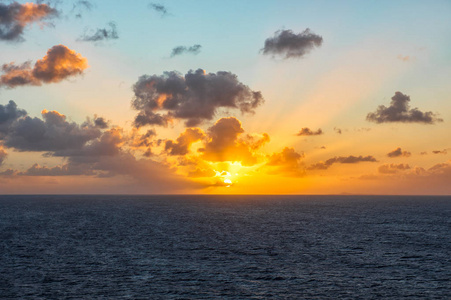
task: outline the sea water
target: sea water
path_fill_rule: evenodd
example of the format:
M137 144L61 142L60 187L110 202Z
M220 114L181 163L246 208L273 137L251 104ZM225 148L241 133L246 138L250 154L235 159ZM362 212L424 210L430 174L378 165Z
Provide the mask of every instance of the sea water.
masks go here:
M0 196L0 299L451 299L451 197L345 196Z

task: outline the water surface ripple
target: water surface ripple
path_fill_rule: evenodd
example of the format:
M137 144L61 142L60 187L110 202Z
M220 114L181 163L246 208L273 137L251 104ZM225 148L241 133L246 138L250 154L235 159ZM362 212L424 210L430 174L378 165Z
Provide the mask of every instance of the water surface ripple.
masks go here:
M284 299L451 299L451 197L339 196L0 196L0 299Z

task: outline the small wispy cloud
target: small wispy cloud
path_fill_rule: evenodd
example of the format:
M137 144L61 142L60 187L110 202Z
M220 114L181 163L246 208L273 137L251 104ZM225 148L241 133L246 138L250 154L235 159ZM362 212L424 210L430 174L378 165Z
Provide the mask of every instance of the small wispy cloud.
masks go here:
M187 53L188 54L192 54L196 55L200 53L200 50L202 46L198 44L196 44L194 45L189 47L183 46L178 46L172 49L171 56L172 57L180 55Z
M163 16L166 16L168 14L168 10L167 9L164 5L157 3L150 3L148 7L159 13Z

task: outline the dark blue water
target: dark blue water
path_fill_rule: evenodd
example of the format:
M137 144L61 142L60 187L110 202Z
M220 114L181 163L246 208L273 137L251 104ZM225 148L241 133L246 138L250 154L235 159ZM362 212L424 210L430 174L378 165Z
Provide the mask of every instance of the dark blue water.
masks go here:
M277 299L451 299L451 197L278 196L0 196L0 299L11 299Z

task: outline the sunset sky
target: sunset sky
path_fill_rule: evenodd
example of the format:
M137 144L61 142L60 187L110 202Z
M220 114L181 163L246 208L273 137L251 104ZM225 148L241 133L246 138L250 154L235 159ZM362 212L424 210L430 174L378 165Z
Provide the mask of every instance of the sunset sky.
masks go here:
M222 1L48 1L0 1L0 194L56 193L145 194L451 194L451 1Z

